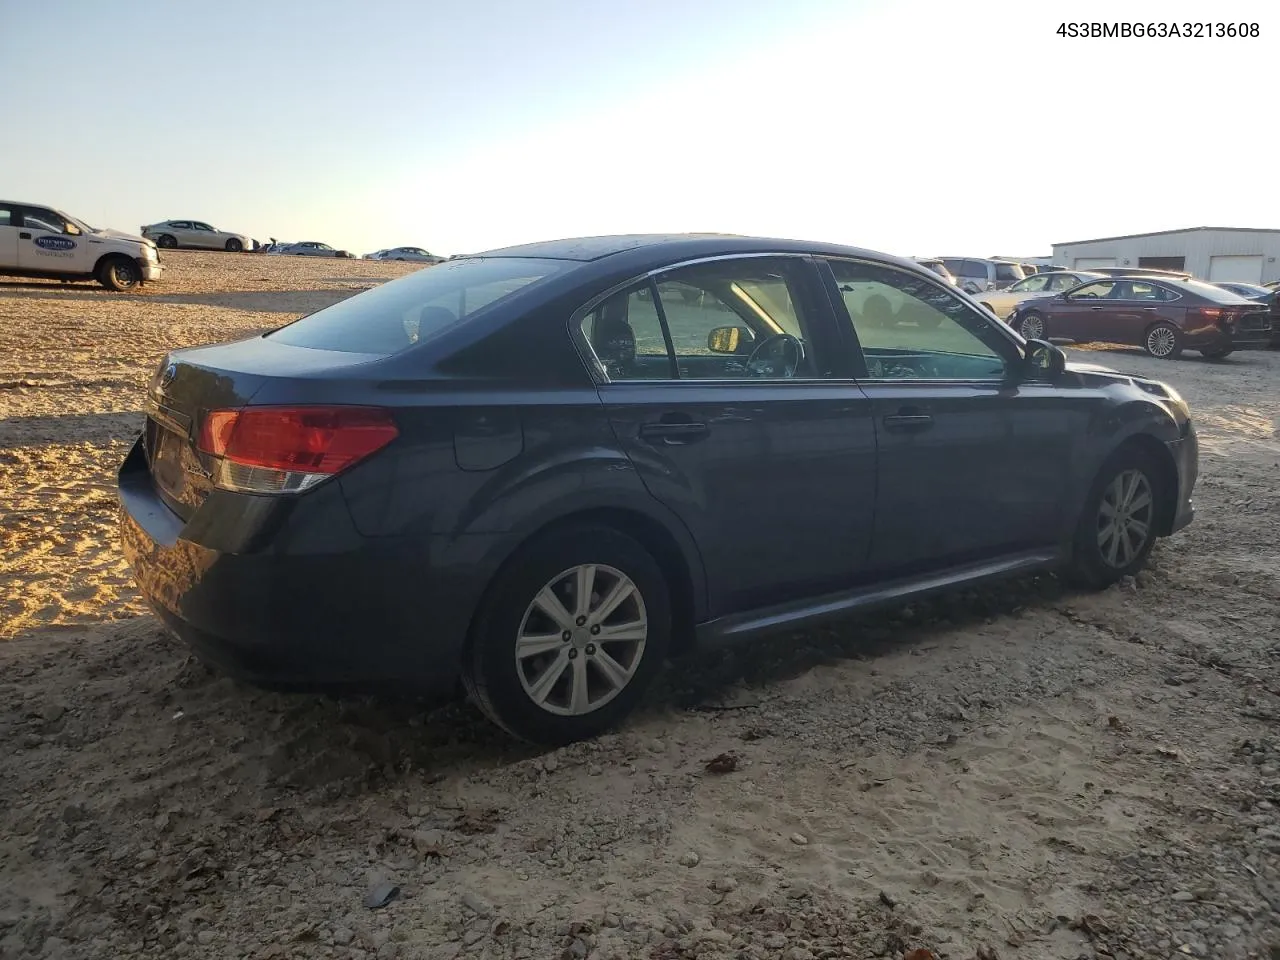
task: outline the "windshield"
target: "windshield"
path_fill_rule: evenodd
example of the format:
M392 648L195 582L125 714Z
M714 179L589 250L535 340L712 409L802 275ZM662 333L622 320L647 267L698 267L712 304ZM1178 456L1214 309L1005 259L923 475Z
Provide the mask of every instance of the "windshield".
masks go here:
M300 319L265 336L282 343L316 349L387 356L434 337L540 281L573 267L575 262L520 258L470 258L449 261L379 286Z

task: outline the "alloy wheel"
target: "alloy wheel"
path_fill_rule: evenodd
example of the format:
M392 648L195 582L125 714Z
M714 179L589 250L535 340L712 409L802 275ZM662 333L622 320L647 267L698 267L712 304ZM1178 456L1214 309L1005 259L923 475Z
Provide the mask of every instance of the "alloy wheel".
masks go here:
M1154 515L1154 499L1151 485L1145 473L1138 469L1128 469L1119 473L1106 488L1100 503L1097 520L1098 530L1097 544L1103 561L1113 569L1121 569L1129 565L1142 551L1151 535Z
M1044 320L1037 314L1029 314L1022 319L1020 323L1020 330L1024 338L1028 340L1037 339L1042 339L1044 332Z
M1148 333L1146 341L1147 350L1152 356L1160 358L1168 357L1174 350L1177 340L1175 332L1167 326L1157 326Z
M642 661L648 632L646 608L637 585L617 568L600 564L582 564L563 571L541 588L524 612L515 646L516 669L524 691L539 708L560 716L578 716L593 712L611 701L630 683Z

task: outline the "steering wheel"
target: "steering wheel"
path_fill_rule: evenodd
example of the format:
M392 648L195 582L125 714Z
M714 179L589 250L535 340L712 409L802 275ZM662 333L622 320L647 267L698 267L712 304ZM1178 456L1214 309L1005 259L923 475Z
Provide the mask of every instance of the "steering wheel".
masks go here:
M792 378L805 358L803 344L795 336L785 333L768 336L753 348L746 362L747 371L753 375L774 378Z

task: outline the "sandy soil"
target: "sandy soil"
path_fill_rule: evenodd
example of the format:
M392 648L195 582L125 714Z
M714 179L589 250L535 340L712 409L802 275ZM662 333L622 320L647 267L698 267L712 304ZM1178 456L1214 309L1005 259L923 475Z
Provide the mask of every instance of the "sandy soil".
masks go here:
M1048 576L968 593L677 665L619 734L547 754L511 745L466 706L276 696L247 689L200 668L141 608L114 542L113 471L139 426L143 385L164 350L268 327L414 267L408 265L169 253L170 277L138 297L54 284L0 284L0 958L458 957L899 957L921 947L943 958L1260 957L1280 955L1280 418L1280 353L1162 364L1130 351L1090 352L1090 358L1170 380L1196 409L1204 448L1197 523L1158 548L1149 573L1100 595L1071 595ZM385 879L400 896L377 911L364 906L369 888Z

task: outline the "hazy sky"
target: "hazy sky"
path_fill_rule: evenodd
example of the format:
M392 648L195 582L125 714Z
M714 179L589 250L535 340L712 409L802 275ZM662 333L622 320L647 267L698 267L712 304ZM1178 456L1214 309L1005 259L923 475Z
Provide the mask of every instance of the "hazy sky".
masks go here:
M129 0L0 0L0 197L52 204L96 225L130 230L160 219L195 218L262 238L323 241L361 253L407 243L449 255L534 239L607 233L702 230L833 240L904 254L1046 255L1052 242L1199 225L1280 227L1273 144L1280 6L1272 0L1240 2L945 2L941 0L369 0ZM1259 22L1258 39L1068 39L1054 33L1065 15L1074 21Z

